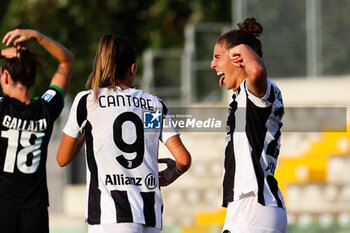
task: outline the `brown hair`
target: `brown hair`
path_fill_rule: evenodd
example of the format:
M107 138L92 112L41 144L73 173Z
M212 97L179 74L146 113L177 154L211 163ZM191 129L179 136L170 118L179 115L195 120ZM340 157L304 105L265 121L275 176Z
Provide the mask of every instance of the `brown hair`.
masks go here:
M223 44L227 50L234 47L240 44L246 44L250 46L261 58L263 54L260 40L256 38L263 32L263 28L262 25L257 22L255 18L247 18L243 23L239 23L237 24L239 28L240 29L233 30L226 33L222 35L217 39L217 43L219 44Z
M21 48L17 50L18 56L13 58L6 58L1 66L2 70L7 70L11 76L11 78L15 84L19 83L28 88L32 87L35 83L37 65L41 66L43 64L39 60L39 56L32 52L27 46Z
M91 87L93 92L96 99L98 95L98 88L105 87L110 88L114 88L118 80L124 80L130 67L136 62L136 54L135 50L129 41L123 38L115 37L111 34L106 34L100 39L95 56L94 62L93 69L86 84L87 89Z

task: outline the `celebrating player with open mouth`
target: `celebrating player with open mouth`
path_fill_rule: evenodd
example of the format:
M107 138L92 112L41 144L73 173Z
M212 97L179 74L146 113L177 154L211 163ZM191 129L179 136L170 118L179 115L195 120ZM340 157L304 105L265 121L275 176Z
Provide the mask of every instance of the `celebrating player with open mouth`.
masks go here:
M64 166L73 160L85 139L86 145L87 179L88 197L86 217L89 233L109 233L116 232L139 233L159 233L162 227L162 209L163 207L160 186L165 186L173 182L191 166L191 156L181 142L178 131L173 127L164 128L162 123L164 118L170 118L167 108L160 99L133 87L136 70L135 50L126 39L118 38L108 34L101 38L96 52L93 70L88 82L92 89L81 92L75 97L57 156L57 160L60 166ZM158 146L159 140L163 141L176 160L162 158L159 162L167 163L167 168L158 173Z
M285 233L287 229L287 220L283 197L278 187L274 174L280 147L280 129L282 125L281 121L284 111L281 94L276 84L269 80L262 59L261 43L256 37L262 33L262 26L253 18L249 18L239 25L239 29L228 32L220 36L215 45L211 68L216 70L219 80L219 85L233 91L232 101L229 106L229 114L227 122L225 157L225 172L223 182L223 205L227 210L223 233L258 233L262 232L277 233Z

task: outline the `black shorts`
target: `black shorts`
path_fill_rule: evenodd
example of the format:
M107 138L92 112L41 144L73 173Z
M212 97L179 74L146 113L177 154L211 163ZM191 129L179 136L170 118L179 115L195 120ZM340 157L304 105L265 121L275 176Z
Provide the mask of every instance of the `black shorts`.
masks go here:
M13 233L49 233L48 215L48 211L47 207L29 208L13 208L0 206L0 232Z

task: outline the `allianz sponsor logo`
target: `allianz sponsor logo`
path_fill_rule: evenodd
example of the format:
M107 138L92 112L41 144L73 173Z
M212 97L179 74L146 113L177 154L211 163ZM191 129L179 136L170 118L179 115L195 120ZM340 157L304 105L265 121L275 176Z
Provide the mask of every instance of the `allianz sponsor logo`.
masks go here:
M125 186L131 185L135 186L139 186L146 185L147 188L152 189L156 188L157 186L157 181L155 177L152 173L150 173L145 177L147 178L144 178L140 176L126 176L123 174L107 174L105 180L105 184L106 186L110 185Z
M157 187L157 183L156 179L152 173L151 173L147 175L145 179L145 184L147 188L152 189L156 188Z

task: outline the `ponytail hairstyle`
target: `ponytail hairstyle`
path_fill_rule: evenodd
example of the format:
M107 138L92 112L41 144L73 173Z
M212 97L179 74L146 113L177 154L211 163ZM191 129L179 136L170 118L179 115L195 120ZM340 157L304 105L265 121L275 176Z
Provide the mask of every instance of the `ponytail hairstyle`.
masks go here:
M90 75L86 84L86 87L92 89L94 94L95 99L97 99L98 93L98 88L104 88L102 87L113 88L116 86L118 81L123 81L129 71L131 66L136 62L136 53L134 48L129 41L123 38L115 37L111 34L106 34L100 39L95 56L93 68L92 72Z
M22 43L17 51L17 56L12 58L6 58L1 66L2 70L6 69L9 73L15 85L19 83L29 89L35 84L35 81L37 65L42 66L42 64L39 60L39 56L31 51L27 46L24 47Z
M249 45L261 58L263 54L260 41L257 37L263 32L263 28L261 24L257 22L255 18L247 18L243 23L239 23L237 24L239 29L233 30L226 33L222 35L217 39L217 43L223 45L226 49L230 49L240 44L244 44Z

